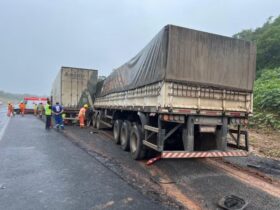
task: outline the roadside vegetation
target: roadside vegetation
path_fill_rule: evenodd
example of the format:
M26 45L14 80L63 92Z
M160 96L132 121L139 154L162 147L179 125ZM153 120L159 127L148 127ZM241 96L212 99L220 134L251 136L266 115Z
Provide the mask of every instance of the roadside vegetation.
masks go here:
M0 100L5 106L8 102L17 103L23 100L24 97L32 96L34 95L26 94L17 94L5 92L0 90Z
M250 29L244 30L234 35L233 37L247 40L256 43L257 49L257 66L256 79L254 87L254 114L250 122L250 135L251 145L260 153L272 157L280 158L280 16L274 19L271 16L264 25L254 30Z

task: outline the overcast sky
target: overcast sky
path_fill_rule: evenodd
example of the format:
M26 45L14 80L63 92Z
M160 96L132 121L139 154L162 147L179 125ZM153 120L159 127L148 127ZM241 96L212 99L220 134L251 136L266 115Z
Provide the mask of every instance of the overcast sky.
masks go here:
M214 33L230 36L244 29L255 28L262 25L269 16L280 16L280 0L274 0L155 0L104 0L100 1L86 0L0 0L0 90L17 93L25 93L49 95L52 83L61 66L68 66L99 69L99 75L108 75L111 71L127 61L143 48L162 27L168 24L172 24Z

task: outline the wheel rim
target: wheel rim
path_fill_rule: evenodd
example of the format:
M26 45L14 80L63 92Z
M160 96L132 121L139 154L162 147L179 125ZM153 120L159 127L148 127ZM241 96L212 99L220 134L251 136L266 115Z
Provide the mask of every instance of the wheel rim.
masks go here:
M130 140L131 148L131 152L134 152L132 153L136 152L137 148L137 138L135 134L133 133L131 136Z

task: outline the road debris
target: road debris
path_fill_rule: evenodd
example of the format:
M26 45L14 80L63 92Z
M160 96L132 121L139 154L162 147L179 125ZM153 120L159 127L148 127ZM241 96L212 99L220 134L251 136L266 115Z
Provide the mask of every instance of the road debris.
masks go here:
M161 159L161 155L158 156L150 159L146 162L146 165L149 165L147 166L151 165L157 161Z
M233 195L228 195L224 197L218 202L218 204L219 206L224 209L229 210L242 210L249 204L245 200L237 196Z

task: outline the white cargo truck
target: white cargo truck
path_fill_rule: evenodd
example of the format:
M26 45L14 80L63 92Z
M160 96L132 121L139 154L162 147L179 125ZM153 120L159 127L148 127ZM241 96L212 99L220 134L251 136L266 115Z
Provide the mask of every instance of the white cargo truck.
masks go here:
M98 71L93 69L89 69L69 67L61 67L61 68L52 85L51 98L52 103L54 104L58 102L64 107L64 111L66 115L65 120L70 121L75 120L78 112L81 105L81 101L89 101L82 98L83 94L84 93L91 89L94 89L97 83Z
M117 144L121 144L122 150L130 150L133 159L143 159L149 150L154 150L161 154L161 158L189 158L235 156L245 156L248 149L248 134L245 128L248 121L248 116L252 114L253 99L252 95L256 64L256 48L253 43L232 38L171 25L167 25L155 36L149 44L132 59L112 72L105 80L101 91L94 104L95 112L93 119L94 125L99 129L105 126L113 128L114 139Z

